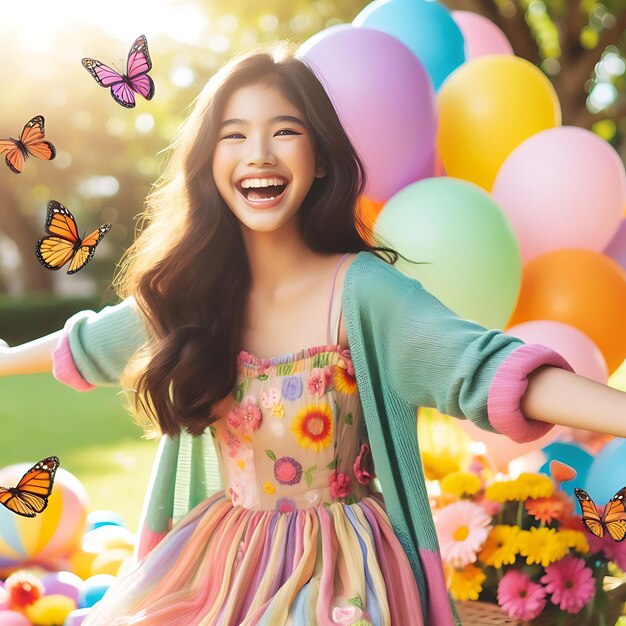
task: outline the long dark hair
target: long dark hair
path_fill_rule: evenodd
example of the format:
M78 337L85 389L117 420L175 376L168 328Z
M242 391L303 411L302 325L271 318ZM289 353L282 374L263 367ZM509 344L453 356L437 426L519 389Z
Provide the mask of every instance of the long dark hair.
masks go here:
M231 93L243 86L259 84L277 88L303 115L313 139L318 163L323 163L327 173L323 178L316 178L298 213L300 235L312 251L323 253L374 251L390 262L397 261L397 253L389 247L371 245L359 234L367 232L354 208L366 182L362 163L346 134L323 87L313 71L282 44L273 51L255 50L232 60L207 83L172 146L167 170L146 199L146 226L126 254L114 284L122 297L134 296L143 315L147 318L153 337L127 369L123 383L134 391L134 413L157 423L163 433L174 434L184 429L197 436L217 418L216 405L230 393L235 384L250 273L239 223L218 192L211 165L221 117Z

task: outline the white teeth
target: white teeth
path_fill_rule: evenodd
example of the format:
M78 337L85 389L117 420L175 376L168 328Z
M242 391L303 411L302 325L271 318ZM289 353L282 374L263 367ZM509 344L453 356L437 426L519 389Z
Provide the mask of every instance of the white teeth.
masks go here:
M245 179L241 181L241 187L245 189L250 188L261 188L271 186L278 186L287 184L284 179L276 177L271 178L265 178L261 179L257 178L251 178Z

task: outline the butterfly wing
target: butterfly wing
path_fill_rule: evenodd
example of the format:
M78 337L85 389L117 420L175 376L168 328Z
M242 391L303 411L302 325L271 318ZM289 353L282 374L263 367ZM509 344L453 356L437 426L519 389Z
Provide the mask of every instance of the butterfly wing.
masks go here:
M626 507L624 502L624 498L626 494L626 487L616 493L614 497L610 499L605 508L602 520L607 531L613 540L619 542L623 541L626 537Z
M25 501L17 494L15 489L7 489L3 487L0 487L0 503L12 512L25 517L33 517L37 514L26 501Z
M15 488L0 488L0 503L13 512L26 517L34 517L36 513L41 513L47 506L49 496L52 490L55 474L60 464L59 458L53 456L40 461L32 467L24 474Z
M37 257L41 264L48 269L57 270L66 264L72 257L78 246L81 242L75 220L70 211L57 201L51 200L48 204L45 230L52 236L42 238L37 242L36 251Z
M17 145L18 145L16 141L12 139L3 139L5 140L0 140L0 154L2 154L7 151L15 149Z
M95 253L95 249L100 242L109 231L111 227L110 224L105 224L100 227L85 237L82 241L80 246L74 255L67 272L69 275L77 272L85 266L91 259Z
M127 63L127 75L132 89L150 101L154 96L155 88L153 81L147 74L152 68L146 37L142 35L136 39L129 53Z
M57 236L67 240L74 245L78 244L80 241L77 224L71 212L60 203L54 200L48 202L47 215L45 229L50 235Z
M44 237L37 242L36 247L36 255L41 264L46 268L52 270L59 270L71 259L75 251L75 246L66 240L58 237Z
M28 154L44 160L51 160L55 158L56 154L56 150L52 143L44 140L45 133L44 128L45 121L43 116L39 115L31 119L24 127L19 141L26 150Z
M125 77L120 74L116 71L97 60L90 58L83 58L81 62L83 67L89 71L99 85L103 87L110 87L112 97L121 105L127 108L131 108L135 106L135 100L131 89Z
M590 533L602 539L605 533L603 524L596 507L594 503L586 491L576 488L575 487L574 491L581 507L582 515L582 522Z
M24 167L25 159L24 153L19 145L18 145L7 152L5 156L5 162L11 171L17 174L21 173Z

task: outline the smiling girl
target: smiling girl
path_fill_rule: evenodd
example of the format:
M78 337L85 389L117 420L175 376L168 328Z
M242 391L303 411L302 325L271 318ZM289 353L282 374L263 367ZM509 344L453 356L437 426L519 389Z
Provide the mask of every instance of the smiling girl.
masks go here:
M370 247L358 233L355 205L364 185L364 169L318 79L304 62L280 48L273 52L259 51L236 58L210 80L174 144L168 171L148 200L148 224L129 251L117 282L122 302L97 313L83 312L71 318L63 331L21 347L0 348L0 374L53 370L59 379L81 390L122 380L134 395L134 411L151 419L163 434L142 525L137 565L114 585L86 619L85 625L322 625L449 626L454 623L420 463L415 424L417 406L431 406L522 442L537 439L557 423L626 435L626 395L572 374L567 363L555 352L458 318L414 281L392 267L398 256L390 247Z

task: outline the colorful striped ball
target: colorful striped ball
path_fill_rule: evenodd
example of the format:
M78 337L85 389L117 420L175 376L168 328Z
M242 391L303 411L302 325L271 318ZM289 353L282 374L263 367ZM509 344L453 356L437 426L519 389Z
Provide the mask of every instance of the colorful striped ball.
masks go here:
M80 545L87 521L87 494L82 484L76 477L61 467L57 472L52 492L49 498L47 508L33 519L17 515L0 505L0 577L4 577L16 570L29 565L55 566ZM23 474L35 463L13 465L0 469L0 485L7 487L16 486Z

